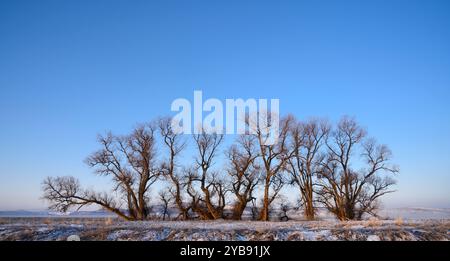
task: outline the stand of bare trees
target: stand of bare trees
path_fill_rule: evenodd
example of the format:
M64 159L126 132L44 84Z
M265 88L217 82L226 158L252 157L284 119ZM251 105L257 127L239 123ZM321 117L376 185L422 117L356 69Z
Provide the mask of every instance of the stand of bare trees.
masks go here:
M320 189L317 193L320 202L340 220L361 219L364 213L373 214L376 207L377 199L383 195L392 192L389 188L395 183L390 174L394 174L398 172L398 168L389 164L391 156L391 152L386 145L377 145L373 139L367 139L367 134L354 120L344 117L339 123L337 127L326 141L327 155L323 163L320 171L319 182ZM362 166L358 170L356 167L358 163Z
M281 194L282 189L292 185L298 193L305 219L313 221L318 207L325 207L340 220L361 219L366 214L375 215L380 197L393 191L392 186L396 182L391 178L399 169L390 163L391 153L386 145L379 145L352 119L344 116L334 129L326 120L297 121L292 115L280 119L277 143L269 145L265 142L269 138L267 130L263 130L260 125L247 122L248 126L256 127L254 134L240 135L225 151L221 147L224 140L223 135L202 133L190 137L176 133L172 130L170 118L161 118L156 122L139 126L126 136L116 136L109 133L98 138L101 148L86 159L86 163L99 175L110 177L114 183L113 193L99 192L82 188L79 181L73 177L49 177L43 181L44 198L50 202L50 208L59 211L67 211L72 208L79 209L88 205L97 205L116 214L126 220L144 220L150 218L151 187L159 187L155 184L165 184L166 188L155 195L162 207L159 216L164 220L171 217L184 220L196 218L204 220L226 218L237 220L243 219L245 211L249 210L253 219L266 221L271 219L271 212L280 201L278 212L283 214L282 220L287 220L288 202L283 199L274 202ZM194 152L194 164L181 164L186 151Z

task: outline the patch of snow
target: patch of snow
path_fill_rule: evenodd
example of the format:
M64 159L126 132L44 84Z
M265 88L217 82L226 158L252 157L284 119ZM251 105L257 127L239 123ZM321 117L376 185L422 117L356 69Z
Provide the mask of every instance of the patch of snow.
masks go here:
M47 232L49 229L48 227L41 227L37 229L36 232L41 233Z
M363 229L366 227L363 225L352 225L354 226L350 226L349 228L354 230Z
M333 235L332 234L330 230L319 230L317 233L315 240L330 240Z
M305 231L303 232L302 232L304 239L304 240L311 241L316 240L317 234L317 232L313 231Z
M80 241L81 240L79 236L77 235L69 235L71 236L67 237L67 241Z
M121 239L128 238L134 232L131 230L118 230L111 233L107 236L107 240L110 240L115 241Z
M246 241L248 240L246 236L239 234L241 233L236 233L234 239L234 240L239 241Z
M380 240L379 236L375 235L370 235L367 237L367 241L380 241Z

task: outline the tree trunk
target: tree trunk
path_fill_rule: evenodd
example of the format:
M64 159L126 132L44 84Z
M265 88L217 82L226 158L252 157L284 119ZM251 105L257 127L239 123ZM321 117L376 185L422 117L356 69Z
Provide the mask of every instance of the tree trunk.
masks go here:
M313 194L312 187L308 187L307 190L307 194L305 200L305 212L304 214L306 219L309 220L314 220L315 218L315 212L313 200Z
M269 219L269 194L270 180L266 179L264 191L263 206L260 215L259 220L264 221L268 221Z
M244 200L239 199L236 203L233 209L233 214L232 218L235 220L240 220L242 219L242 215L246 207L246 203L248 203Z
M315 219L315 214L313 205L311 201L309 200L308 200L305 205L305 212L304 214L306 219L310 221Z

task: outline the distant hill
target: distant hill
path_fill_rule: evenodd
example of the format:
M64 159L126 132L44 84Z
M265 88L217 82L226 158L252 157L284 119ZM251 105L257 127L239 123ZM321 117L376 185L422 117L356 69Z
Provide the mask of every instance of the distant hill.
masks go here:
M114 214L108 211L103 210L89 211L78 211L63 213L59 212L47 211L44 210L42 211L16 210L18 211L0 211L0 217L65 217L63 216L70 217L104 217L115 216Z

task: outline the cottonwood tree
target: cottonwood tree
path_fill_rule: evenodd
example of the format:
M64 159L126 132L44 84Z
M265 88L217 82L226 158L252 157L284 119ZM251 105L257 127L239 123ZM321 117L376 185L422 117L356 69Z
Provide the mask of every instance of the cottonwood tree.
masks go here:
M279 220L282 221L289 221L290 219L288 215L288 212L293 209L291 202L284 196L282 196L278 198L279 204Z
M119 216L127 220L142 220L148 217L149 212L149 208L148 204L149 200L148 192L150 187L157 179L160 173L155 167L155 145L154 128L152 124L145 124L135 128L131 134L126 136L115 136L109 133L105 136L99 136L98 140L102 147L100 150L94 153L86 159L86 163L91 167L95 169L95 173L104 176L111 177L114 183L113 191L118 193L121 197L115 198L105 193L98 193L94 191L82 189L78 181L72 177L67 177L47 178L43 183L44 199L46 199L51 203L50 208L60 211L66 211L72 207L76 207L80 208L87 205L95 204L115 213Z
M329 133L330 127L327 122L314 119L306 122L295 122L292 126L290 132L290 150L292 150L292 156L289 158L287 170L291 176L291 182L298 187L300 194L301 204L304 210L304 215L307 220L313 220L315 217L315 201L314 197L315 179L320 170L325 157L321 150L324 143Z
M192 169L187 172L186 181L186 191L191 199L191 203L190 208L202 219L218 219L223 217L223 213L226 203L226 194L228 190L225 183L220 173L212 171L211 168L217 155L219 146L223 140L223 136L216 133L208 133L204 130L199 134L194 134L193 138L196 150L195 165Z
M227 152L228 163L229 165L227 171L231 179L230 181L231 185L231 191L236 198L233 207L233 211L232 218L236 220L241 220L244 211L248 203L255 199L254 194L255 189L259 182L260 167L256 162L258 155L256 138L254 136L246 135L240 135L237 139L235 144L232 145Z
M170 189L163 189L158 193L159 199L162 205L162 210L161 216L162 214L162 220L166 220L166 215L168 219L170 219L170 215L169 208L173 200L172 194L170 191Z
M186 141L181 134L176 133L173 129L171 123L171 118L162 118L158 121L159 131L162 138L163 143L167 150L169 155L167 159L164 159L161 165L161 173L172 186L169 192L172 196L179 211L179 215L177 219L181 217L183 220L189 219L189 213L190 207L184 202L183 195L184 184L183 180L183 176L181 172L180 167L177 161L179 157L181 152L186 148Z
M250 212L252 220L258 220L260 211L260 209L257 203L257 199L255 198L254 197L251 201L250 210Z
M389 189L395 182L391 176L398 172L398 168L390 164L391 152L386 145L377 145L373 139L367 139L367 133L353 120L345 116L339 123L337 127L326 141L326 144L328 153L319 175L320 190L318 192L319 201L340 220L361 219L364 213L372 214L376 207L377 199L386 194L393 191Z
M263 197L262 207L259 216L259 220L265 221L269 221L269 211L270 205L276 198L286 181L283 175L286 167L287 162L291 155L291 153L288 148L288 134L293 118L291 115L283 118L279 120L278 138L274 144L266 142L272 138L274 127L271 123L270 117L274 117L270 111L266 115L260 116L257 123L251 121L250 117L246 121L247 125L251 128L256 138L259 152L259 159L261 162L262 167ZM262 120L266 122L261 124L261 119L266 117L267 120Z

